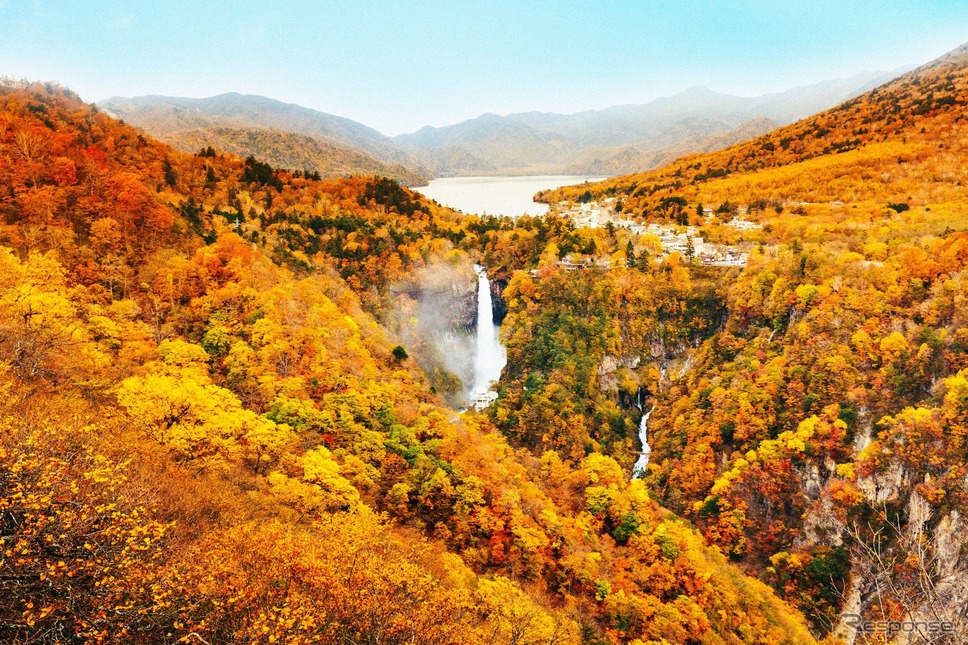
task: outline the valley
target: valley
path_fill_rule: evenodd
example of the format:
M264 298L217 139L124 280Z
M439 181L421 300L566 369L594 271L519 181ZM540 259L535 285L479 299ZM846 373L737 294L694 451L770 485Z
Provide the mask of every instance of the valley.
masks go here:
M355 120L253 94L229 92L203 99L148 95L89 103L62 84L0 77L0 641L14 643L301 643L569 645L964 645L968 633L968 43L920 66L738 96L698 87L647 102L571 112L509 111L390 137ZM242 57L249 82L267 50L287 64L261 87L296 87L282 82L306 67L321 88L377 41L330 28L299 39L291 23L278 41L280 8L260 14L260 30L237 31L211 69ZM451 86L470 74L482 85L513 51L491 47L487 65L445 67L491 23L489 14L380 54L352 88L382 87L383 114L399 110L424 87L389 92L411 48ZM399 31L407 17L388 5L366 29ZM310 44L345 37L334 56L299 61ZM610 95L586 76L568 96ZM120 38L136 19L99 23ZM561 31L528 23L528 38ZM532 78L536 94L561 81ZM459 48L435 38L461 32ZM538 69L545 51L526 50ZM561 67L577 77L580 59ZM201 74L200 87L223 87Z
M333 642L373 634L375 620L389 642L580 642L582 633L664 634L685 642L687 632L670 633L664 625L693 620L706 634L773 634L793 643L814 641L800 616L763 583L745 575L648 496L643 480L630 480L627 452L609 452L634 435L635 418L613 406L607 435L574 416L557 449L533 454L532 423L542 424L546 397L567 395L552 372L526 374L520 391L522 301L520 281L547 251L536 239L556 240L561 249L588 244L605 229L575 229L563 218L496 218L462 214L437 205L385 178L318 179L218 152L180 153L89 107L58 86L10 83L0 87L3 225L0 229L0 346L3 398L0 496L4 517L0 628L6 641L69 630L88 642L119 634L145 643L195 633L212 642L235 638ZM491 406L460 415L444 401L465 387L435 343L434 331L468 325L489 312L441 303L485 302L475 260L486 268L495 310L508 311L500 330L508 356ZM650 603L669 623L623 622L630 601ZM575 286L563 271L544 280L567 306ZM675 269L672 300L692 301L683 269ZM586 362L563 335L549 349ZM571 436L602 445L602 451L570 450ZM267 606L292 618L267 624ZM629 568L653 573L635 582L624 579ZM625 277L647 284L649 272L625 271ZM506 414L512 401L531 409ZM709 595L708 584L730 593ZM651 300L651 285L636 297Z

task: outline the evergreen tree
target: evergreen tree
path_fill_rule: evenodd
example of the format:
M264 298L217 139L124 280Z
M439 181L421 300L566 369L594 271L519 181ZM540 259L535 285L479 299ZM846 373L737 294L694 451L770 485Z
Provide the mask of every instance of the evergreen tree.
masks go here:
M164 180L167 185L171 187L175 187L177 180L177 176L169 159L166 157L163 161Z

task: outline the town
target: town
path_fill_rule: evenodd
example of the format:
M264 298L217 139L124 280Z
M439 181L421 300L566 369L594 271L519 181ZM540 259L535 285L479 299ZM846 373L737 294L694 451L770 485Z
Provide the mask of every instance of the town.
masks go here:
M579 202L561 201L552 206L552 212L571 218L576 226L592 228L607 227L624 228L637 235L648 235L658 239L662 252L656 256L660 260L675 252L691 263L695 262L707 266L746 266L748 253L736 246L710 243L700 236L697 226L680 226L651 223L646 225L620 217L616 210L616 198L610 197L600 201ZM611 268L612 260L608 258L571 259L567 258L560 261L559 265L569 270L581 268ZM724 225L741 230L751 230L763 228L758 224L743 219L744 212L740 211ZM705 216L708 222L714 215L708 209Z

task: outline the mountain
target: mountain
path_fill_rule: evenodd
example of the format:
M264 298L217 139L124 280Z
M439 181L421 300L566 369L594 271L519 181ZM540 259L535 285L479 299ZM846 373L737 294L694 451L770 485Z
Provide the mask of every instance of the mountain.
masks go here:
M766 133L776 128L776 122L761 117L752 119L729 131L719 131L714 128L712 133L701 134L702 129L696 128L696 133L690 135L688 124L675 124L667 133L667 139L672 142L658 150L653 150L646 146L626 146L617 150L607 149L597 154L591 153L591 157L574 163L566 168L565 174L576 175L597 175L610 176L621 175L629 168L638 168L643 169L663 166L677 158L690 153L718 150Z
M213 140L204 144L218 147L219 140L230 130L235 132L224 142L237 148L242 155L254 154L281 160L289 156L286 145L300 142L290 139L271 144L272 137L254 134L268 129L298 134L319 141L313 152L305 152L305 158L324 165L307 169L323 172L328 166L338 175L361 170L383 172L408 184L423 184L430 173L427 168L404 152L391 140L375 130L352 120L259 96L229 93L222 95L198 99L169 97L156 95L131 98L114 97L98 103L98 107L113 117L124 120L167 142L185 146L204 138L201 134L207 131ZM262 139L258 146L249 149L244 142L247 138ZM349 163L344 169L341 165L343 158ZM244 131L255 131L250 136Z
M531 112L503 116L488 114L445 128L426 127L414 133L391 138L352 120L259 96L231 93L199 99L152 96L129 98L115 97L98 103L99 108L188 153L208 145L245 156L254 155L278 167L315 170L326 176L366 173L382 174L410 186L423 185L430 177L468 175L590 173L618 174L657 166L677 155L710 149L718 142L729 144L762 132L748 124L767 118L781 124L812 113L874 86L891 75L880 74L859 75L752 98L722 95L704 88L692 88L672 97L661 98L644 105L626 105L568 115Z
M594 209L613 202L623 218L641 225L694 226L693 245L726 245L742 258L737 269L701 265L686 248L655 261L665 244L656 235L617 231L614 239L591 233L564 251L604 249L665 282L685 263L692 279L715 289L703 309L714 329L684 332L655 346L658 377L646 375L644 389L624 370L614 370L630 384L555 403L573 410L597 409L617 396L643 396L651 454L645 479L668 507L687 518L746 571L761 578L807 614L817 634L830 633L856 644L874 643L892 620L909 626L886 642L962 643L968 624L968 568L965 518L968 511L968 303L965 267L968 260L968 43L938 59L823 112L723 150L683 157L660 169L547 192L540 197L550 203L581 202ZM508 288L510 322L523 311L557 307L568 325L575 306L596 316L588 325L605 331L628 323L634 293L623 294L621 310L582 294L567 300L561 285L522 278ZM565 324L548 315L540 332L521 324L502 331L508 339L522 339L507 352L534 361L543 339L567 337ZM507 401L496 417L520 419L535 413L517 401L544 395L540 389L506 382ZM519 369L532 384L553 379L526 363ZM553 278L549 255L538 278ZM664 309L669 321L683 314ZM935 629L935 637L912 632Z
M395 141L415 154L438 155L444 152L448 161L447 167L453 171L467 171L476 172L478 167L487 165L502 173L517 173L540 174L549 168L542 167L561 153L561 148L528 126L494 114L485 114L473 119L445 128L425 127L413 135L396 136ZM454 161L460 158L455 153L469 156L473 161L469 167L455 165Z
M669 195L727 200L735 183L746 182L752 186L744 191L766 190L775 201L856 201L860 195L887 195L902 200L929 199L931 194L944 191L930 181L929 165L940 162L936 150L957 149L957 135L962 103L959 94L964 47L828 110L731 147L706 154L686 156L660 169L613 178L590 188L592 195L624 195L626 208L643 213ZM894 178L901 174L926 179L904 187ZM553 200L575 194L577 190L566 187L545 197ZM880 183L867 181L876 169L889 173ZM829 184L832 176L850 186L853 192L845 197L842 184ZM866 172L855 172L863 164Z
M182 153L87 105L59 86L0 81L0 640L7 642L93 642L674 643L961 643L968 627L968 208L968 45L822 113L720 151L684 156L657 170L546 193L544 199L621 215L611 226L579 227L569 217L495 218L456 214L383 177L365 176L323 180L219 152ZM421 318L467 326L478 263L487 269L507 310L501 333L508 359L492 405L459 413L442 399L456 377L419 364ZM729 253L730 263L705 262L713 251ZM502 131L509 140L528 134L513 125Z
M879 72L863 74L750 98L723 95L701 87L692 88L674 96L661 98L643 105L625 105L571 114L529 112L502 116L489 114L454 125L440 128L426 127L415 133L397 136L394 140L412 154L423 160L439 174L470 175L492 168L489 174L526 174L557 173L574 171L589 172L596 168L619 174L659 166L673 150L680 153L706 150L716 136L735 143L740 133L761 134L742 124L765 118L780 124L787 123L836 104L892 78L896 74ZM465 168L459 160L469 161Z

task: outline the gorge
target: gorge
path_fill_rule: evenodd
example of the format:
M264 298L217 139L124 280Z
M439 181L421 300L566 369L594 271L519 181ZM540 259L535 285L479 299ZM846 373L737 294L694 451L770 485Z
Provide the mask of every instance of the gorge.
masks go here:
M385 176L289 171L209 145L181 152L87 104L61 86L0 79L0 642L269 642L581 645L659 644L899 645L927 642L963 645L968 629L968 271L968 50L967 46L837 108L728 149L681 159L658 170L548 191L548 216L529 217L534 187L575 178L513 177L442 180L418 193ZM923 625L952 639L887 638L866 625ZM457 203L432 191L445 184L491 201ZM743 253L715 260L706 246Z

